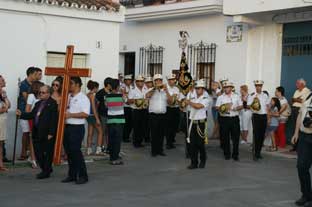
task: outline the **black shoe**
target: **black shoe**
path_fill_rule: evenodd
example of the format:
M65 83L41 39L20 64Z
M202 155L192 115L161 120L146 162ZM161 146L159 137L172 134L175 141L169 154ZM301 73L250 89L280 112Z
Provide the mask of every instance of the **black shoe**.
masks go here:
M167 144L166 149L172 149L176 148L175 145L171 144L173 145L168 145Z
M76 181L75 180L75 179L71 177L68 177L64 179L60 182L64 183L68 183Z
M125 143L130 143L130 139L126 139L122 141Z
M230 160L231 159L230 156L225 156L225 160Z
M259 154L258 159L264 159L262 155L260 155Z
M312 207L312 201L308 201L310 202L305 203L304 207Z
M45 179L50 177L50 174L45 173L41 172L42 173L37 174L36 178L39 179Z
M295 202L296 205L299 206L306 206L304 205L310 201L306 198L302 196L301 198L296 201Z
M198 167L202 169L205 168L205 163L204 162L200 162L199 166Z
M259 160L259 158L255 156L253 157L253 161L258 162Z
M88 178L86 177L80 177L82 178L78 178L78 179L75 183L79 185L82 184L84 184L88 182Z
M161 156L166 156L166 154L162 152L162 153L157 154Z
M239 161L239 157L233 157L233 160L238 162Z
M197 169L199 167L195 165L190 164L192 165L190 165L186 168L192 170L193 169Z
M4 163L10 163L12 161L8 159L9 158L4 157L3 160Z

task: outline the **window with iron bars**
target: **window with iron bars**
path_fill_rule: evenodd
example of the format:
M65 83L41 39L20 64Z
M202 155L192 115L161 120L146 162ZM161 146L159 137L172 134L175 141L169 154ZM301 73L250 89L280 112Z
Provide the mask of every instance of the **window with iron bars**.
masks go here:
M216 51L216 47L217 47L215 43L210 44L204 43L202 40L201 42L194 44L189 45L188 48L188 62L190 70L191 76L192 74L193 79L197 80L201 79L205 79L207 89L210 89L213 81L214 81L215 77L215 73Z
M163 64L163 53L164 49L162 46L158 46L158 47L151 44L149 46L140 48L139 68L139 73L144 75L147 76L147 75L152 76L156 74L162 74Z

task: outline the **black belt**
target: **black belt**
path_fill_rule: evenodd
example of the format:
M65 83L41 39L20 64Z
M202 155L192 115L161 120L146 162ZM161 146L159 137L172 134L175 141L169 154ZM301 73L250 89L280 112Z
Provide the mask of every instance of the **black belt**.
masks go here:
M81 127L82 126L86 126L83 124L66 124L65 126L77 127L80 126Z
M201 119L203 120L193 120L193 124L201 124L206 122L206 119Z

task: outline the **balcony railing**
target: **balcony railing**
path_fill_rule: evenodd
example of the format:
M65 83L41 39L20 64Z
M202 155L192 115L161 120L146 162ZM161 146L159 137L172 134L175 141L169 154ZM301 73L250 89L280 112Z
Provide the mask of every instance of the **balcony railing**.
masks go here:
M193 1L191 0L120 0L120 4L128 8L136 7L147 6L158 5L171 3L182 2L189 1Z

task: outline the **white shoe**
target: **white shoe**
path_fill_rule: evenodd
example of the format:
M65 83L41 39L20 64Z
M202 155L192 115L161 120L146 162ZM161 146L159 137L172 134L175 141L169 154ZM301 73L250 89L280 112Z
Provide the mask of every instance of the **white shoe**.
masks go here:
M102 149L100 146L97 146L96 151L96 155L102 155L103 154Z
M92 153L92 149L93 148L89 147L87 149L87 155L91 155Z

